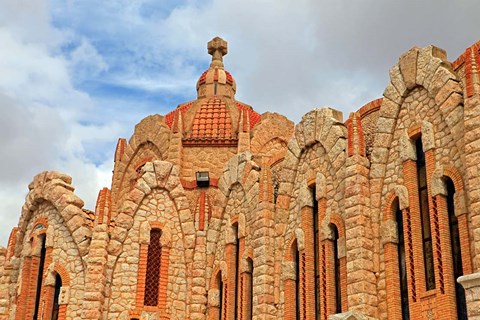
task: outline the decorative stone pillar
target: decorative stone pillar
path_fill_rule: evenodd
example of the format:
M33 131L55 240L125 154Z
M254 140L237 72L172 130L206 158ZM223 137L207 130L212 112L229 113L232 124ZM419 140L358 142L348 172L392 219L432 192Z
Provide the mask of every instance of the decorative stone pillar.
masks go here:
M105 268L107 261L107 250L109 237L108 234L108 226L105 224L99 224L93 229L91 244L89 254L87 260L87 266L85 280L85 291L82 315L84 319L102 319L102 310L106 295L105 288L106 281Z
M375 317L377 307L376 280L373 259L374 255L373 248L373 237L369 205L370 193L369 195L368 166L368 158L355 154L347 158L346 162L345 197L345 215L346 241L347 268L348 274L347 281L348 307L350 311L356 312L360 315ZM364 240L358 241L359 237Z
M480 319L480 272L476 273L462 276L457 279L457 280L465 289L467 305L468 319Z
M205 319L206 309L207 308L206 275L205 271L207 267L206 260L206 236L205 231L197 231L197 236L195 240L195 250L191 272L192 276L192 293L190 307L190 319L195 320L200 320ZM215 306L215 310L219 310L219 289L211 289L208 294L213 306ZM218 311L211 311L216 313L218 320Z
M253 258L254 268L253 272L254 282L253 294L254 298L253 315L253 320L267 319L276 320L276 309L274 303L274 239L275 234L274 223L274 203L262 202L258 206L258 210L255 214L256 219L253 224L253 242L255 245L253 252Z

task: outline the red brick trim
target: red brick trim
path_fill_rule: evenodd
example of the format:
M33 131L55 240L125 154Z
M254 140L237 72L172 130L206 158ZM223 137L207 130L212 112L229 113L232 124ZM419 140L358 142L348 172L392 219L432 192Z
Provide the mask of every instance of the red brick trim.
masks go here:
M385 242L383 246L384 250L385 271L385 275L387 299L387 319L402 320L402 310L401 301L399 260L397 243L389 242ZM404 228L405 249L407 276L407 281L409 296L410 303L413 303L413 297L416 296L416 291L409 286L415 287L415 277L412 271L414 271L413 260L410 211L407 207L406 209L402 211L402 216ZM383 208L383 222L392 221L396 222L396 206L399 205L399 199L393 192L389 192L386 197L385 204Z
M296 308L297 310L296 301L297 301L296 296L297 294L296 289L296 285L295 280L291 279L285 279L285 291L284 295L285 299L284 310L284 316L285 320L297 320L296 315ZM299 254L298 250L297 241L296 237L292 237L289 242L286 248L284 259L285 261L295 263L293 253L295 250ZM298 268L300 266L295 266Z
M419 138L420 137L422 132L421 133L421 128L420 124L415 124L411 126L410 126L407 131L408 136L411 140L415 140Z
M125 151L126 145L126 139L122 138L119 138L117 144L114 157L114 162L117 162L122 160Z
M458 170L458 169L452 166L448 165L444 166L443 167L443 175L450 178L452 181L454 185L456 193L457 192L461 191L464 189L464 185L463 181L462 176Z
M137 283L136 306L135 310L131 312L130 316L135 317L139 317L143 311L158 312L165 313L166 311L168 277L169 257L170 249L169 245L163 244L161 248L160 272L158 284L158 301L157 306L144 306L145 293L146 277L148 254L148 249L149 245L145 243L140 244L138 270ZM149 221L149 223L151 230L156 229L162 231L161 239L166 235L162 230L164 226L163 223L156 221Z
M377 112L380 108L382 104L383 100L383 98L379 98L369 102L360 108L357 112L360 116L361 119L365 118L367 116L372 113Z
M15 252L16 240L16 236L18 232L18 227L14 227L11 232L9 237L7 245L6 260L9 261L12 256L13 256Z

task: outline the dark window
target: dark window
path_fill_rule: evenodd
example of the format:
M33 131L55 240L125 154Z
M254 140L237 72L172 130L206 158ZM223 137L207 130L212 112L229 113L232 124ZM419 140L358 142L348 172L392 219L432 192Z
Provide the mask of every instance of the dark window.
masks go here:
M422 229L423 245L424 261L425 271L426 289L431 290L435 288L435 282L434 265L432 241L430 222L430 216L429 211L427 182L425 158L421 138L416 140L417 169L418 189Z
M43 278L43 274L45 261L46 252L45 241L46 241L45 236L42 236L40 240L41 242L41 248L39 266L38 271L37 284L35 300L35 305L33 319L37 320L39 308L41 291Z
M458 222L454 209L454 200L455 188L452 180L448 178L446 181L447 189L447 204L449 220L449 225L451 240L452 254L452 258L454 270L455 289L456 293L457 314L458 320L467 320L467 313L464 287L456 281L457 278L463 275L463 271L461 249Z
M316 189L314 186L311 190L313 201L313 208L312 212L313 220L312 218L313 224L313 232L314 238L313 240L314 244L313 248L314 252L314 273L315 281L314 285L315 299L315 319L319 318L320 312L320 274L319 267L320 269L319 256L319 228L318 223L319 225L318 216L318 202L316 198Z
M59 308L59 301L60 291L62 286L62 282L61 278L59 274L56 274L55 284L54 295L53 303L52 320L58 320Z
M218 312L219 317L218 320L222 320L223 306L223 285L224 287L223 282L221 272L218 272L217 277L217 284L219 291L219 314Z
M248 295L247 299L248 303L248 319L253 319L253 269L253 262L250 258L246 261L248 262L249 272L248 291Z
M334 257L334 265L335 271L334 269L335 293L335 297L336 313L341 313L342 311L342 303L341 288L340 263L340 261L338 253L338 241L339 237L338 230L336 226L332 224L331 226L333 231L334 237L333 241Z
M160 243L161 231L156 229L152 229L150 233L150 243L148 247L147 266L145 284L144 306L158 306L159 286L160 271L161 259L161 245Z
M301 299L300 298L300 260L297 243L296 240L292 246L292 252L295 264L295 304L296 318L297 320L301 319L300 306Z
M239 277L240 253L239 242L238 229L238 225L234 225L235 241L235 275L234 273L235 281L235 289L234 306L235 314L234 319L238 319L238 313L239 309L238 302L238 298L241 293L239 290L240 290Z
M410 319L409 312L408 292L407 279L406 263L405 250L404 233L403 222L403 214L398 205L398 201L397 199L396 218L398 239L398 243L397 247L398 253L399 273L400 281L401 305L402 315L402 320L406 320Z

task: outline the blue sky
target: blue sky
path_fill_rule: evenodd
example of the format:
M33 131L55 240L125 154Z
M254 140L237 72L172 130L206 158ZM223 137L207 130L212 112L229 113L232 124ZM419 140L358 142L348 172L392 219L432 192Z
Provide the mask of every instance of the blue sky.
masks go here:
M259 112L279 112L298 122L303 114L315 107L330 106L344 112L344 118L370 100L381 97L388 80L388 71L397 61L399 56L413 46L436 45L447 50L451 62L480 38L479 2L475 0L450 1L444 0L413 1L335 0L212 0L208 1L138 0L2 0L0 4L0 139L2 154L0 170L0 244L6 244L10 229L17 224L28 184L36 173L46 170L57 170L71 175L78 195L85 200L85 207L93 210L98 190L110 184L114 148L119 137L129 138L136 123L149 114L165 114L181 103L196 98L195 86L198 77L209 65L210 57L206 51L206 43L215 36L221 36L229 42L229 52L225 59L226 68L237 81L237 99L252 105Z

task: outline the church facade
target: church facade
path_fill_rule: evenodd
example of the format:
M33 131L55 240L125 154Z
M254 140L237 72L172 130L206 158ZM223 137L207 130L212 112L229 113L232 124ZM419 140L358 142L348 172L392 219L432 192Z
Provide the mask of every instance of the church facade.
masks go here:
M13 229L6 248L0 248L0 319L193 319L217 320L251 319L329 320L341 319L480 319L480 43L472 46L453 62L448 62L445 51L433 46L409 49L390 70L390 81L382 98L370 102L344 119L341 112L328 108L311 110L297 125L278 113L257 114L251 106L235 99L236 81L224 68L223 56L227 54L227 42L217 37L207 44L213 61L197 82L197 99L180 105L166 116L150 115L137 124L130 140L118 139L111 187L100 190L94 212L84 209L69 176L56 172L43 172L33 178L17 227Z

